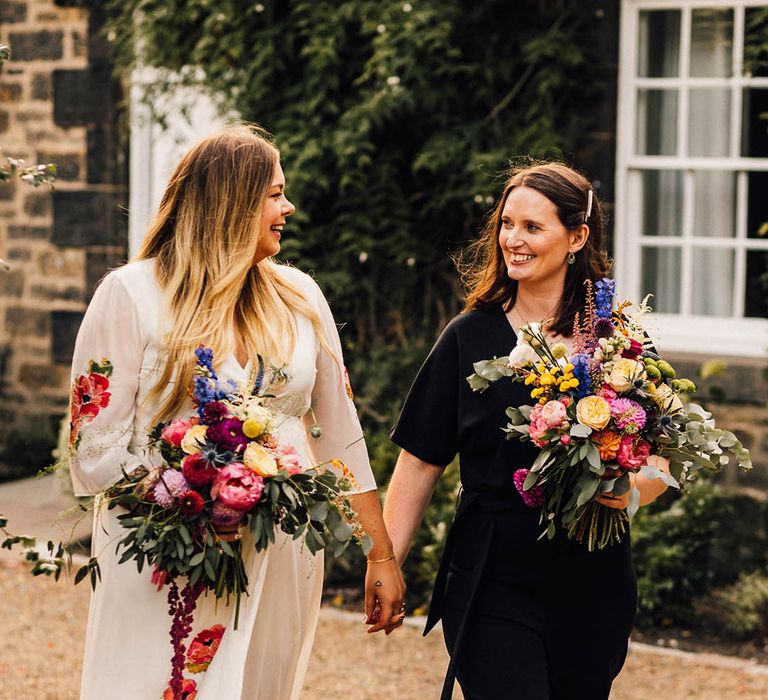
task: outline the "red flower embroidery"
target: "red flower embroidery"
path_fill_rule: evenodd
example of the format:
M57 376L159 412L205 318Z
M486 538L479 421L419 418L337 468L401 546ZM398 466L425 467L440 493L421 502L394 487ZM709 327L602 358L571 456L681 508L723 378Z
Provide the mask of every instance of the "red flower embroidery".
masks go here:
M166 688L163 695L163 700L195 700L197 687L196 682L191 679L184 679L181 694L179 697L175 698L171 687Z
M81 428L95 418L101 410L109 405L111 394L108 390L110 382L108 378L112 373L113 369L112 365L107 359L103 359L101 364L91 361L88 368L88 374L80 375L73 384L71 397L70 446L77 448L79 441Z
M189 672L194 673L198 673L206 671L218 648L225 630L224 626L217 624L210 628L200 631L191 643L187 655L186 667Z
M354 400L354 394L351 385L348 372L346 367L344 367L344 383L346 392L350 400Z

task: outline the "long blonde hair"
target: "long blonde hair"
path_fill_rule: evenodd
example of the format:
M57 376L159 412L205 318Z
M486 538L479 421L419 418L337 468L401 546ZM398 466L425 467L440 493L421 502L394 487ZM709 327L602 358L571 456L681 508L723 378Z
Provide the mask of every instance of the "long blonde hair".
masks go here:
M155 258L157 280L165 294L166 311L170 313L171 329L165 340L164 366L146 401L159 400L170 383L173 387L154 417L154 421L165 421L186 407L195 364L194 349L201 344L212 348L215 358L223 358L234 350L234 330L238 333L249 358L260 356L279 367L291 357L297 332L293 311L309 317L322 343L326 346L318 314L299 289L279 274L278 265L270 257L254 264L260 233L260 217L280 156L265 132L254 126L236 125L204 138L186 153L170 178L157 214L143 242L138 259Z

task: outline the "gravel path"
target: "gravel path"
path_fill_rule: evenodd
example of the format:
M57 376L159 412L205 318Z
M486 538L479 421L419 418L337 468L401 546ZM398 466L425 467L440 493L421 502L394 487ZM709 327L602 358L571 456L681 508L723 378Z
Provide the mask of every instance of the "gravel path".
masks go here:
M89 593L85 583L75 587L68 581L55 582L46 578L32 579L24 568L6 561L0 564L0 625L6 640L4 653L0 657L0 700L77 700L80 668ZM363 634L363 624L331 609L323 609L302 700L325 700L336 696L354 700L429 700L437 697L447 659L439 632L422 639L418 629L406 626L390 637ZM733 661L734 668L723 668L723 663L686 655L671 656L636 647L631 653L624 671L615 684L611 700L683 700L761 700L768 697L768 676L750 672L742 661Z

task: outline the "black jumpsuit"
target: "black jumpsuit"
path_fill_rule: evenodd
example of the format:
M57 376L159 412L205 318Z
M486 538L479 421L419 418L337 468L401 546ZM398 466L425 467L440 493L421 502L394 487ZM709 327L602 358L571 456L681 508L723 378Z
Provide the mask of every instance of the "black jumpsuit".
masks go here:
M636 583L628 540L595 553L559 534L552 540L540 539L539 510L526 506L514 487L513 476L517 469L530 467L539 450L530 443L504 439L505 407L532 404L528 387L504 378L482 393L472 392L466 380L476 361L509 354L517 337L499 305L463 314L452 320L439 338L414 381L392 435L393 442L427 463L446 466L459 454L462 494L435 583L425 635L441 617L451 660L441 698L449 700L455 676L467 700L605 700L623 664L636 609Z

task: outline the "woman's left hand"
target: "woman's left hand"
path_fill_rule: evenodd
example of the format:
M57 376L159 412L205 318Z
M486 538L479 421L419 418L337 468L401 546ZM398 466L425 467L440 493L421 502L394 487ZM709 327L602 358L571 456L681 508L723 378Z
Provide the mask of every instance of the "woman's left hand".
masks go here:
M365 581L365 623L370 625L367 633L373 633L383 630L388 635L395 629L402 625L406 615L405 606L405 596L406 588L400 567L394 558L387 561L377 563L369 561Z
M650 504L669 487L659 478L652 479L631 471L629 475L630 487L622 496L614 496L612 492L608 492L595 499L601 504L611 508L624 509L629 506L632 490L636 487L640 493L640 506ZM647 464L669 474L669 460L657 455L650 455L647 460Z

